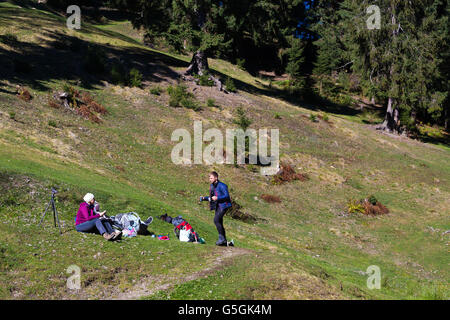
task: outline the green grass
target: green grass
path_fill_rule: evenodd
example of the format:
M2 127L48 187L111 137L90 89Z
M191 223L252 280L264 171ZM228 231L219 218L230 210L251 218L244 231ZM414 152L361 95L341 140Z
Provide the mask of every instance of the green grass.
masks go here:
M279 128L282 160L290 161L298 172L307 173L311 180L277 185L251 168L217 165L178 166L169 161L174 144L170 138L174 129L185 128L192 133L192 120L203 118L205 129L216 126L221 130L235 126L232 122L242 101L219 95L210 98L222 108L206 108L194 113L186 108L170 108L168 95L156 96L146 84L144 74L141 89L119 88L95 82L87 88L72 79L61 76L42 80L33 89L34 100L26 104L13 94L15 85L29 80L27 75L1 80L0 105L0 182L3 191L0 196L0 299L78 298L103 299L134 292L136 298L157 299L449 299L448 280L447 236L442 233L450 229L448 215L450 188L449 149L383 135L369 129L358 116L345 116L327 113L331 124L325 121L313 122L309 119L310 110L273 97L253 94L240 90L237 99L248 97L253 102L245 108L245 121L255 128ZM206 240L206 245L185 244L173 239L172 226L156 220L149 230L157 234L170 234L173 240L163 241L143 236L112 244L98 236L76 233L72 220L85 192L92 192L110 215L134 210L143 218L162 214L183 215ZM243 206L243 210L262 219L251 225L225 216L225 226L229 238L235 239L237 256L228 256L228 252L214 246L217 235L213 222L213 215L205 206L197 204L197 197L208 193L207 172L217 169L222 180L228 184L233 198ZM154 66L179 71L181 66L164 64L168 58L189 62L189 58L160 52L142 46L127 22L112 22L103 26L84 24L82 31L66 33L95 45L108 44L122 54L148 54L155 58ZM0 34L12 33L22 42L44 47L47 42L35 36L31 22L62 32L65 20L59 16L38 10L22 9L0 3ZM49 108L46 103L51 90L60 90L66 82L89 93L108 110L101 124L94 124L73 113ZM342 214L349 199L360 199L372 195L390 209L390 214L380 217ZM210 64L215 70L249 85L261 88L261 81L228 62L210 59ZM57 206L63 226L63 236L52 224L52 216L47 214L42 229L36 226L49 199L49 191L52 186L58 187ZM78 293L66 290L67 267L77 263L82 269L82 288ZM378 265L382 273L382 290L368 290L364 273L370 265ZM59 51L42 64L63 63L67 53ZM260 198L263 193L279 196L283 202L274 204L264 203ZM33 77L44 67L33 60ZM147 284L148 292L137 290L142 282ZM156 88L170 86L169 82L162 80ZM10 48L0 43L1 49L8 53Z

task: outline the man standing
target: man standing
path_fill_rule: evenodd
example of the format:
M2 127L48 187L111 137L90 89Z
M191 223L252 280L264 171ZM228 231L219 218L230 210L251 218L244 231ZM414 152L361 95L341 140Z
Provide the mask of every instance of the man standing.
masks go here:
M229 194L227 185L222 182L218 180L218 173L214 171L209 174L210 188L210 193L209 197L204 197L203 200L209 201L210 205L210 210L215 210L214 222L216 226L217 230L219 234L219 239L215 244L219 246L223 246L232 245L232 242L229 243L227 242L225 230L223 226L223 217L228 209L232 207L231 200Z

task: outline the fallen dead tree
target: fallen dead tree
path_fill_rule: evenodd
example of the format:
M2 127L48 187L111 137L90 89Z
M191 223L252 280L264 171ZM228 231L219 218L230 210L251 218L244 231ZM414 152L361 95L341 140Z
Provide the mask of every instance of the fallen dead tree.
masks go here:
M98 115L103 115L107 114L107 110L101 104L97 103L89 93L85 92L79 93L81 92L71 87L67 87L65 91L56 91L49 97L48 102L49 106L56 109L64 108L70 112L75 113L95 123L100 123L101 121Z
M242 206L239 204L234 200L232 200L232 205L231 209L227 210L226 215L231 217L231 218L239 220L248 223L255 223L259 220L264 220L259 218L258 218L248 213L242 211Z

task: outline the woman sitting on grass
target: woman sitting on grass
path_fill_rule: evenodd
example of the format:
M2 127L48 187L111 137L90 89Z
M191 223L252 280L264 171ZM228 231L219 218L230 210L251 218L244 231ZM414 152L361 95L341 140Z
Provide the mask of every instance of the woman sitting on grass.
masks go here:
M81 203L78 211L76 217L76 230L79 232L95 233L97 231L107 240L113 241L119 238L122 233L119 231L113 231L111 224L107 221L101 218L107 211L100 212L96 215L94 209L95 203L94 194L88 193L83 198L84 202Z

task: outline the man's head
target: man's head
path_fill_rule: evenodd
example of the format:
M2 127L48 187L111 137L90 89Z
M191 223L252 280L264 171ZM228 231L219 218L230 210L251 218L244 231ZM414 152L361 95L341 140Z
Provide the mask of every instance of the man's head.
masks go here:
M209 179L210 183L214 183L218 181L218 173L214 171L212 172L210 172L209 175Z

